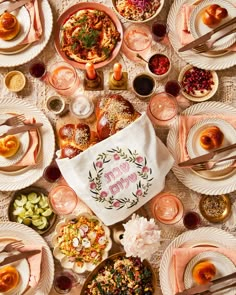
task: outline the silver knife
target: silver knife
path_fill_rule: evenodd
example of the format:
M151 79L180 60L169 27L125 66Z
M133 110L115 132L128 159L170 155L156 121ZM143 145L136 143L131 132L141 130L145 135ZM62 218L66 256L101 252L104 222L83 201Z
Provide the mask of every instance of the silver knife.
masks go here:
M182 52L193 48L197 46L198 45L205 43L207 40L211 39L212 35L213 35L217 32L235 23L236 23L236 17L233 18L227 22L215 28L209 32L200 37L184 46L179 49L178 48L178 52Z
M12 2L4 3L3 7L1 9L1 4L0 7L0 14L4 13L5 11L10 12L11 12L31 1L32 0L18 0L20 1Z
M215 149L206 154L197 157L183 162L181 162L177 165L180 167L190 167L197 164L201 164L210 160L216 155L223 152L236 148L236 143L233 144L222 148Z
M12 263L16 261L24 259L39 253L42 251L40 250L30 250L32 251L23 252L19 254L12 255L4 258L4 259L1 263L0 261L0 266L4 266L4 265Z
M5 136L7 135L11 135L23 132L37 129L39 127L43 126L43 123L36 123L32 124L14 127L7 129L2 129L2 133L0 130L0 138ZM1 127L0 129L1 131Z
M227 281L236 277L236 272L232 273L223 277L216 279L207 283L203 285L199 285L185 290L181 292L178 292L174 295L189 295L202 294L203 292L211 290L214 285L214 287L217 285L223 282ZM218 288L214 288L215 291L220 288L223 286L221 286ZM231 283L232 285L232 282Z

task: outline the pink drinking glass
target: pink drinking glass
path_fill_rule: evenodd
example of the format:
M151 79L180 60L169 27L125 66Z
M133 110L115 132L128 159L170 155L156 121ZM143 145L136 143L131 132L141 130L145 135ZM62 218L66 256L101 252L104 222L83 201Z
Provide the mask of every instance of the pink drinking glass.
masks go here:
M140 63L140 58L137 57L137 54L141 55L143 58L147 58L149 56L151 49L152 39L152 35L150 30L148 26L144 25L142 25L132 24L125 29L122 47L122 51L126 56L129 59L133 61L139 61Z
M59 215L66 215L71 214L74 210L77 204L78 200L78 198L76 194L73 189L72 190L69 186L63 185L59 185L55 187L49 192L49 197L48 195L50 205L53 212Z
M70 96L74 94L78 88L80 84L80 80L77 73L75 68L71 65L63 61L54 64L50 66L50 70L47 74L47 79L49 83L57 92L58 93L64 96Z
M147 109L147 114L149 118L154 125L163 126L167 127L174 122L177 116L178 110L178 105L175 97L165 92L161 92L154 95L150 100Z

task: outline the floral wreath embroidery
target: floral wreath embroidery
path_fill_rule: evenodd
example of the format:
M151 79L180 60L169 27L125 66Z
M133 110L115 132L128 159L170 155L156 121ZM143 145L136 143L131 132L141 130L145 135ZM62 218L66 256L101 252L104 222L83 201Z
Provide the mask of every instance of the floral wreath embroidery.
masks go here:
M147 158L139 155L136 150L133 153L129 148L126 152L118 147L105 151L107 152L100 153L93 164L93 168L89 171L88 181L89 180L90 191L94 200L100 203L103 203L106 209L114 209L118 210L124 207L128 209L138 204L139 198L143 198L147 196L149 189L152 184L152 169L147 166ZM136 182L136 187L131 196L129 197L117 198L116 194L127 188ZM117 166L104 174L104 166L112 160L115 161L123 162ZM108 189L103 187L102 182L102 177L110 185ZM129 173L130 165L135 166L136 172ZM112 184L111 182L116 182Z

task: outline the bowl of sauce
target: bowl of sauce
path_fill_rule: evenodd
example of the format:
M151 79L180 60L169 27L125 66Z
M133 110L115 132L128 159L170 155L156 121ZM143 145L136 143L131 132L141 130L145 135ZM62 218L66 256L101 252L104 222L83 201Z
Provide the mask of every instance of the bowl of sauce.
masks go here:
M133 90L136 96L140 98L141 99L146 99L150 97L154 94L156 86L156 83L154 78L148 74L144 73L141 73L134 78L132 85Z
M147 68L148 73L152 76L157 80L161 80L168 76L171 70L171 62L168 56L159 53L155 53L148 59Z
M26 81L26 79L23 73L19 71L9 71L5 77L5 85L9 91L13 92L17 92L21 91L25 87Z

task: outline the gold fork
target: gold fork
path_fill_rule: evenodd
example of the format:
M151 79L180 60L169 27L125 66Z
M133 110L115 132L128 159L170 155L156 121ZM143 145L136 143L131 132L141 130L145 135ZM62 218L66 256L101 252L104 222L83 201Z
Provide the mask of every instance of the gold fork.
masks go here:
M213 48L214 43L221 39L222 38L223 38L236 32L236 28L233 29L216 38L208 41L206 43L198 45L199 46L194 47L194 51L195 49L198 53L202 53L208 51Z
M206 170L210 170L214 168L216 164L217 164L224 161L230 160L234 160L236 159L236 155L232 156L229 156L231 157L215 160L211 160L205 163L199 164L194 165L192 168L197 171Z
M16 115L15 115L9 118L0 120L0 126L3 125L12 126L17 125L23 123L23 122L25 119L25 118L24 114L18 114Z

